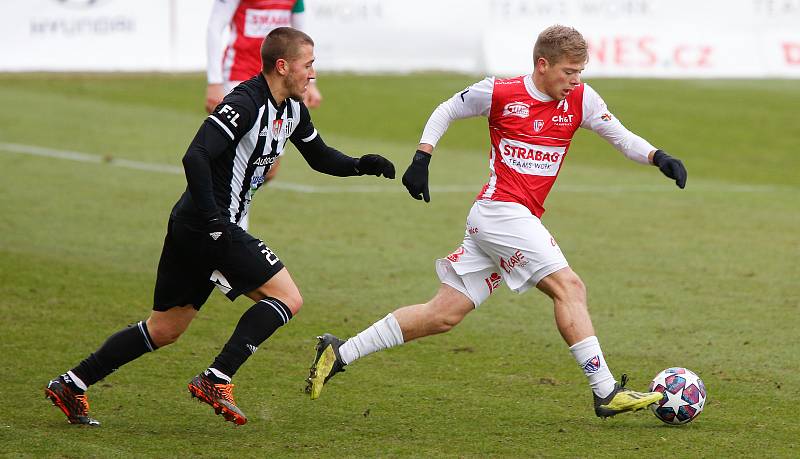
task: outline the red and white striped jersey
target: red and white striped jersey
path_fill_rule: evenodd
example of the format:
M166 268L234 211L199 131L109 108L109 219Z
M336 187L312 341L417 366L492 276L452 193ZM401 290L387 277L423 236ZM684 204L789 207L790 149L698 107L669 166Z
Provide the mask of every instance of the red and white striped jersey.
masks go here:
M573 89L563 101L556 100L537 90L530 75L507 79L488 78L471 86L437 107L426 125L421 141L435 146L452 120L474 116L487 116L491 143L488 181L475 199L521 203L539 218L544 212L544 202L560 171L575 133L580 126L597 132L629 158L648 165L648 154L656 148L626 129L610 112L601 97L588 85L582 84Z
M273 29L285 26L296 26L296 16L304 11L304 4L302 0L216 0L209 21L207 39L208 69L208 83L221 83L225 81L246 81L261 71L261 61L260 50L264 37ZM230 29L229 39L223 57L221 51L221 39L223 30L227 25Z

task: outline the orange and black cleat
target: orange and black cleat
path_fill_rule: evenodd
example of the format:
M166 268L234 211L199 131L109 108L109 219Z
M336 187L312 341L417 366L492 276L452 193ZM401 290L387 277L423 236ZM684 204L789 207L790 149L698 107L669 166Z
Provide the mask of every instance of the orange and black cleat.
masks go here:
M235 423L237 425L244 425L247 421L245 414L237 407L232 395L233 384L217 384L208 378L205 374L201 373L193 378L188 385L188 389L192 396L212 406L217 414L221 414L225 420Z
M60 377L50 381L45 389L45 397L51 400L52 404L60 409L67 417L68 423L73 424L92 426L100 426L100 422L90 417L88 412L89 408L88 400L84 394L77 393Z

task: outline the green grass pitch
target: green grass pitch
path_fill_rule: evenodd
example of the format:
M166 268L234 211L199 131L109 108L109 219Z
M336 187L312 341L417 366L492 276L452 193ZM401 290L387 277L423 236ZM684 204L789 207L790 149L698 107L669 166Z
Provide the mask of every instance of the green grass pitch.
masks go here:
M660 370L672 366L686 366L702 376L710 393L705 411L692 425L668 428L646 411L601 421L593 415L589 388L554 326L550 301L535 290L519 297L503 288L449 334L427 338L359 360L330 382L320 399L312 403L302 391L316 336L327 331L346 338L399 306L426 301L438 286L432 263L459 245L468 208L486 178L488 138L485 120L455 122L438 148L431 165L432 203L411 200L399 182L369 177L341 179L314 174L294 149L286 155L277 182L257 193L250 228L282 258L304 294L305 308L257 352L235 377L237 400L251 422L237 429L189 398L185 383L212 361L250 301L229 302L216 292L180 341L123 367L89 391L92 412L104 425L99 429L75 428L43 398L43 384L93 351L111 332L148 316L157 261L169 211L186 184L180 173L119 167L121 159L175 168L202 119L203 78L199 75L0 75L0 342L3 410L0 414L0 456L115 457L146 456L326 457L425 456L464 457L672 457L798 457L800 453L796 402L800 396L798 329L800 325L800 142L800 84L796 81L692 80L590 80L626 126L684 161L690 174L683 192L654 169L631 163L592 132L579 132L548 203L544 221L587 286L595 327L613 373L629 373L632 387L642 389ZM311 115L327 143L354 156L375 151L393 159L401 175L409 162L428 114L438 103L481 77L441 74L403 76L321 75L324 106ZM84 162L21 153L33 147L98 155L110 161Z

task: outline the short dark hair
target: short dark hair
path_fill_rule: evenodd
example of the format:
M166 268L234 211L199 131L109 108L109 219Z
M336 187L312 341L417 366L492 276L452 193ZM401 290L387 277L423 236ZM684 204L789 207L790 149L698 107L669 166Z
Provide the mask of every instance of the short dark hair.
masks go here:
M550 64L555 64L565 57L571 61L587 62L588 58L588 46L583 36L574 28L561 25L553 25L541 32L536 41L533 52L534 64L541 57L545 58Z
M314 47L314 43L310 36L299 30L289 27L279 27L269 32L265 38L261 47L262 69L265 72L269 72L274 69L278 59L291 60L298 56L300 47L304 44L308 44Z

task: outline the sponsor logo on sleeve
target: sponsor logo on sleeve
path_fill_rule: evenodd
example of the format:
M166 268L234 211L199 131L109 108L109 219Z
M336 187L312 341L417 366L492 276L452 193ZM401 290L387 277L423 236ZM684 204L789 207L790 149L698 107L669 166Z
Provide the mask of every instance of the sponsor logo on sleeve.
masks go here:
M613 118L612 117L609 113L605 113L600 116L601 120L608 122L609 121Z
M235 127L239 127L236 121L240 116L230 105L226 104L217 111L218 114L227 119L230 124Z
M513 116L521 118L527 118L529 115L529 105L523 102L512 102L504 106L502 116Z

